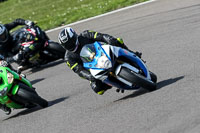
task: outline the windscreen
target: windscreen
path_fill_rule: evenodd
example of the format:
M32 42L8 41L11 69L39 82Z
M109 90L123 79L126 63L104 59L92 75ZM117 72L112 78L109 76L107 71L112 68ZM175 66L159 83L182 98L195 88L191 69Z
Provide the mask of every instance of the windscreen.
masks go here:
M96 50L95 49L94 44L88 44L84 46L81 51L80 55L83 62L83 63L92 62L96 54Z

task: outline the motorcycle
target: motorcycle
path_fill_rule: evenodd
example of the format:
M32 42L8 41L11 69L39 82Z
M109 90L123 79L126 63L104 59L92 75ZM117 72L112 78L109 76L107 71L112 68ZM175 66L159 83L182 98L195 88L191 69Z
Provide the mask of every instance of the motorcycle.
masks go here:
M154 73L149 71L143 60L138 57L135 53L121 48L119 47L108 45L103 45L99 42L97 42L90 44L86 44L82 49L80 53L81 60L83 61L83 65L85 69L89 70L92 75L96 79L100 80L104 83L111 86L118 88L116 91L119 92L119 91L124 92L124 90L135 90L140 88L141 87L150 91L156 90L157 83L157 77Z
M40 27L36 25L33 26L28 26L22 27L12 33L13 39L17 42L15 47L13 51L17 51L17 53L24 53L24 52L28 46L29 48L32 44L37 43L41 43L42 46L40 50L36 52L29 54L25 56L27 58L24 58L18 62L17 62L19 66L18 69L23 70L28 68L37 67L59 59L63 59L65 54L65 49L61 46L57 42L51 41L44 31L42 31Z
M39 96L30 82L25 78L21 76L7 67L0 67L0 103L6 105L6 107L16 109L30 108L34 107L38 105L44 108L48 106L48 102L44 99Z

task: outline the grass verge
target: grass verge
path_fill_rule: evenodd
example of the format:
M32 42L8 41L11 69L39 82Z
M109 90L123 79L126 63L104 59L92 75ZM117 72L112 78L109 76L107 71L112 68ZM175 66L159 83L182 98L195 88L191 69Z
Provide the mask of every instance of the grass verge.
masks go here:
M138 3L140 3L149 0L7 0L5 1L0 3L0 13L1 11L0 19L0 23L4 23L3 24L11 22L17 18L22 18L34 21L37 21L38 25L43 29L46 30L74 22L80 20L95 16L101 14L120 8Z

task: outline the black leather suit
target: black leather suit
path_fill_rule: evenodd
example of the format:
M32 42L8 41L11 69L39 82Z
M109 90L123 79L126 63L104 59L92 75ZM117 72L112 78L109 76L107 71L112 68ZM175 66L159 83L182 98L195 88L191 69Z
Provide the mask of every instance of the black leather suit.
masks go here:
M19 50L18 43L26 42L30 37L24 31L23 35L24 34L22 37L22 32L19 33L21 34L14 35L16 36L10 34L10 31L16 27L20 25L26 25L26 23L24 19L19 18L12 22L4 25L7 29L8 30L9 38L6 44L0 44L0 54L4 56L7 59L5 60L9 62L18 61L14 59L14 56L18 54ZM33 44L31 44L31 46L26 48L24 51L27 54L29 54L40 49L48 38L44 32L38 27L36 25L37 31L36 29L37 35L37 40L34 38L35 39ZM30 39L29 41L31 41Z
M17 51L13 51L13 46L14 48L15 43L12 36L10 35L10 31L16 27L20 25L25 25L25 20L21 19L16 19L16 20L10 23L6 24L3 25L6 27L6 28L8 32L9 36L9 38L7 42L3 44L0 44L0 54L4 56L4 57L8 57L8 56L13 54L13 52L17 53L15 52Z

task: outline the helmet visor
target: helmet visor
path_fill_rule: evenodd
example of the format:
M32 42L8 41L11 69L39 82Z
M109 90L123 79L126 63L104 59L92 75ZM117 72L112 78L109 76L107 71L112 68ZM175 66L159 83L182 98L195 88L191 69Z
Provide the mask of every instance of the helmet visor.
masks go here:
M4 33L0 35L0 42L5 42L7 40L7 36L5 31Z
M70 51L74 51L75 47L76 48L78 44L77 40L78 42L78 40L77 36L73 36L72 38L68 39L68 40L64 45L63 43L64 48Z
M1 43L5 43L8 39L8 34L6 29L4 32L0 34L0 41Z

